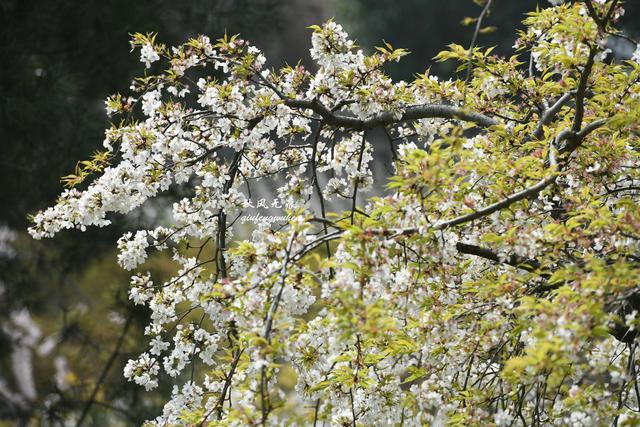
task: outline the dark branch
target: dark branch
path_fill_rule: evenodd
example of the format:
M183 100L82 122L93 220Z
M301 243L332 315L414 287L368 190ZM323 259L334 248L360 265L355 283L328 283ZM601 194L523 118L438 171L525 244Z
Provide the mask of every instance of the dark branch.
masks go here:
M489 127L498 124L497 120L480 113L466 110L455 106L439 104L429 104L407 107L402 115L399 118L395 113L389 112L384 112L373 117L365 120L340 114L333 112L323 104L316 99L310 100L302 100L288 99L284 101L286 105L292 108L300 108L309 109L313 111L321 117L327 125L342 127L360 131L368 130L380 126L384 126L401 121L416 120L426 118L432 118L455 119L474 123L482 127Z
M507 197L502 200L477 211L446 221L437 223L434 228L438 230L442 230L451 227L465 223L481 218L508 207L514 203L527 198L535 196L548 186L554 183L558 175L557 171L552 173L538 182L538 183L519 192L513 194Z
M595 9L591 0L584 0L587 9L590 16L596 23L600 29L603 29L603 22L602 20Z
M463 105L466 104L466 90L471 77L473 65L472 58L473 60L473 50L476 44L478 35L479 35L484 18L489 12L491 6L492 0L487 0L485 6L480 14L477 19L475 28L469 50L466 67L466 73L464 85L463 101Z
M540 268L540 263L534 259L528 259L514 254L510 255L506 258L500 258L498 254L489 249L474 245L458 242L456 244L456 248L460 253L477 256L495 262L508 265L530 272L534 272ZM546 275L540 275L544 277Z
M608 10L606 15L603 20L603 23L606 28L607 23L608 24L612 17L619 0L613 0Z
M550 123L560 110L570 99L572 94L568 93L558 99L553 105L543 112L536 128L533 133L533 138L540 140L543 136L544 126Z
M573 132L579 132L581 128L584 115L584 104L588 80L594 63L594 59L597 52L596 48L591 48L588 58L581 75L576 94L575 107L575 114L572 126Z

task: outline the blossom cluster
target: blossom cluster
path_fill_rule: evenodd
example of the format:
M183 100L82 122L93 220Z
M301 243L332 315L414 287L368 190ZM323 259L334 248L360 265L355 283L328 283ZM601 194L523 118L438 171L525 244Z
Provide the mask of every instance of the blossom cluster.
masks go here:
M313 74L301 65L267 70L263 53L237 36L212 41L203 35L171 49L155 42L155 35L135 35L132 42L151 71L159 61L169 68L133 81L131 97L114 96L107 101L108 113L127 118L106 131L107 165L88 162L85 171L100 173L85 189L68 188L54 206L36 215L30 231L35 238L49 237L63 229L108 225L110 213L127 213L176 185L185 196L173 204L170 221L157 228L126 233L118 242L118 263L132 274L130 300L150 308L149 349L125 366L125 377L149 390L158 386L161 372L178 382L163 412L148 425L267 425L327 423L331 425L597 425L638 421L637 327L640 238L640 144L636 127L640 111L640 65L636 61L604 62L607 37L616 37L615 22L623 11L617 1L554 3L529 15L514 47L532 57L531 67L514 57L501 57L488 50L451 45L436 60L456 60L471 68L469 80L441 80L426 72L411 82L393 82L383 67L408 53L387 44L367 56L335 21L313 27L311 56L319 68ZM246 239L236 238L233 225L251 203L253 187L274 181L278 204L286 208L286 225L260 222ZM169 251L178 268L173 278L159 283L142 269L151 251ZM373 158L387 152L393 160L388 192L372 199L363 196L374 183ZM383 127L387 140L373 139L371 129Z

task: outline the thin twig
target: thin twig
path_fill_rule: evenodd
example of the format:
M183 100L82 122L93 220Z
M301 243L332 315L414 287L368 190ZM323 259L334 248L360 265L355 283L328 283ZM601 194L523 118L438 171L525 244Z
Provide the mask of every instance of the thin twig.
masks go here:
M475 47L477 40L477 38L480 32L483 19L488 13L493 0L487 0L486 4L477 19L475 28L469 50L466 68L466 75L464 85L463 95L463 99L462 104L465 105L466 103L466 99L467 87L470 80L473 66L473 50Z
M293 231L288 243L280 274L280 286L278 291L273 300L269 309L265 323L264 338L270 345L273 322L275 317L286 285L287 269L290 259L291 250L297 233ZM267 402L268 390L266 390L267 385L266 372L266 366L263 365L261 369L261 383L260 388L262 419L262 425L266 425L267 418L269 413Z

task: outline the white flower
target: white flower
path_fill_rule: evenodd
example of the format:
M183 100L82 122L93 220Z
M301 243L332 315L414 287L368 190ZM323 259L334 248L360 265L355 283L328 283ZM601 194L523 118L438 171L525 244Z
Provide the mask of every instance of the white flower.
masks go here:
M124 375L129 381L133 381L137 384L144 387L147 390L151 390L158 386L158 382L156 376L159 371L159 367L155 358L150 357L147 353L143 353L137 360L129 360L124 369Z
M168 349L170 345L169 343L164 341L158 336L156 336L151 340L150 345L150 353L154 355L158 356L164 351Z
M120 252L118 255L118 261L121 266L127 270L131 270L146 260L147 256L146 250L149 245L146 231L142 230L136 232L135 236L130 232L125 233L118 241L117 245Z
M637 62L635 63L640 63L640 44L638 45L637 45L635 50L631 58L631 60Z
M140 53L140 61L146 64L146 68L150 68L150 64L160 59L158 54L151 43L147 43L141 48Z
M145 115L151 117L155 116L156 111L162 104L160 100L161 94L159 89L151 91L145 93L142 97L142 109Z
M512 419L513 421L513 416L507 411L505 411L501 409L502 410L500 410L494 414L494 421L498 427L511 425Z

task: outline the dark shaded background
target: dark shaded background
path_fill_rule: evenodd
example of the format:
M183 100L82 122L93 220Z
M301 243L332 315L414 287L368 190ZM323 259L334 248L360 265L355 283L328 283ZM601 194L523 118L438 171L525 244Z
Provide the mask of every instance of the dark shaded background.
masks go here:
M464 16L477 16L481 9L469 0L335 0L193 0L187 1L113 0L104 2L87 0L0 0L0 262L0 425L26 425L30 422L59 425L60 420L87 412L83 425L135 425L157 413L168 391L167 384L149 395L124 381L121 371L127 358L145 347L141 333L148 313L131 308L126 295L128 276L116 266L113 251L115 241L130 223L117 217L113 227L84 233L66 232L53 240L34 242L25 234L27 215L51 205L62 188L58 177L72 172L77 160L84 159L101 146L104 130L108 125L103 100L113 92L126 93L131 80L144 70L136 53L129 53L128 33L157 31L162 42L171 45L201 33L216 37L225 32L240 33L263 50L273 66L296 62L300 57L311 68L308 52L310 31L305 27L333 17L344 25L367 51L384 39L397 47L407 48L413 53L389 70L396 78L411 79L414 73L428 69L443 77L453 76L452 64L435 64L430 60L451 41L468 46L472 29L459 24ZM509 52L524 12L536 8L537 0L497 0L486 24L499 26L496 32L479 37L479 45L498 45L498 52ZM628 2L624 26L634 35L640 29L640 1ZM157 275L170 274L170 267L161 259L151 259L150 270ZM56 379L56 359L63 357L67 364L62 381ZM41 330L39 336L24 325L25 315ZM116 345L128 318L131 324L121 346ZM42 350L48 339L55 344L49 352ZM36 388L35 396L24 388L30 382Z

